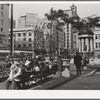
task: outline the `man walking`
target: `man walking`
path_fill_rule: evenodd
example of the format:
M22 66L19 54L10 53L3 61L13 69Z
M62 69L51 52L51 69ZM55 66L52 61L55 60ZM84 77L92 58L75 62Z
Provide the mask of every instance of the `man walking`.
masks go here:
M81 68L82 62L81 64L82 58L79 54L79 52L76 52L76 54L74 58L74 63L76 67L77 72L77 76L81 75Z

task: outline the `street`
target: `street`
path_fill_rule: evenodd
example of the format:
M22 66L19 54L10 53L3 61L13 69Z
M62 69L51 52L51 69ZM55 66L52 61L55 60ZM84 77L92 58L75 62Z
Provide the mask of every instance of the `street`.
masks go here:
M65 83L62 85L54 89L57 90L100 90L100 71L97 71L97 72L90 75L88 75L84 76L86 75L78 77L69 82Z

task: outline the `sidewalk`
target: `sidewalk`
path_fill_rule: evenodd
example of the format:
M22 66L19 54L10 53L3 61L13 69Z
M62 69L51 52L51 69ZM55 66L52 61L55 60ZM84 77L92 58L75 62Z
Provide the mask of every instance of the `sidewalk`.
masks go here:
M70 66L71 76L69 77L63 77L61 76L52 80L45 83L41 85L35 86L37 87L32 87L31 90L41 90L52 89L57 87L61 85L74 79L77 78L75 66L73 65ZM82 71L82 75L84 75L89 73L94 70L90 68L88 68Z
M95 69L100 70L100 64L97 64L93 65L87 65L87 68Z

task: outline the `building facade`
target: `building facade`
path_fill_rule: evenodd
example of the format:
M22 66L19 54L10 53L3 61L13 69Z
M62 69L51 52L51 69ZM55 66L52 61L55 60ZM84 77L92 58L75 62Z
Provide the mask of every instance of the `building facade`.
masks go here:
M65 49L67 49L69 51L71 52L69 53L73 52L73 47L74 49L73 45L74 47L73 42L74 44L73 39L73 33L72 24L68 23L70 24L68 26L66 22L65 29L64 27L65 31ZM77 8L73 3L72 7L71 5L69 10L64 10L64 12L66 15L67 13L69 17L72 17L77 16Z
M33 13L28 13L24 16L20 16L18 19L18 23L17 27L19 28L30 27L36 27L34 26L38 25L39 21L38 15Z
M24 28L17 28L13 29L13 49L16 50L29 51L33 51L34 49L34 31L33 27L28 27ZM9 32L9 45L10 43L10 30ZM9 46L10 48L10 45Z
M44 42L44 34L43 30L37 27L36 26L34 33L34 49L42 49L40 50L45 49Z
M0 4L0 49L8 49L8 40L9 26L9 4Z
M94 54L95 56L100 58L100 28L95 28L94 31Z

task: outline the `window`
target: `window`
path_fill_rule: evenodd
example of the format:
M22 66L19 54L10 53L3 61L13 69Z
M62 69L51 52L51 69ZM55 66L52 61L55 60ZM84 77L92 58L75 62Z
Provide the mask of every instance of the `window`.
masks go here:
M1 28L1 32L3 32L3 28Z
M23 38L23 41L26 41L26 38Z
M95 39L97 39L97 33L95 36Z
M18 37L22 36L21 35L21 33L18 33Z
M76 40L76 35L74 35L74 40Z
M29 44L29 47L32 47L32 44Z
M23 47L26 47L26 44L23 44Z
M1 16L3 19L3 12L1 12Z
M23 33L23 36L26 36L26 33Z
M21 46L21 44L18 44L18 48L22 47Z
M76 44L76 41L74 41L74 44Z
M31 36L31 32L29 32L29 36Z
M3 27L3 20L1 20L1 24Z
M10 38L8 41L10 42Z
M1 9L3 9L3 4L1 4Z
M31 38L29 38L29 42L31 42Z
M9 36L10 38L10 33Z
M96 48L98 48L98 43L96 43Z
M99 49L100 47L100 41L99 43Z

